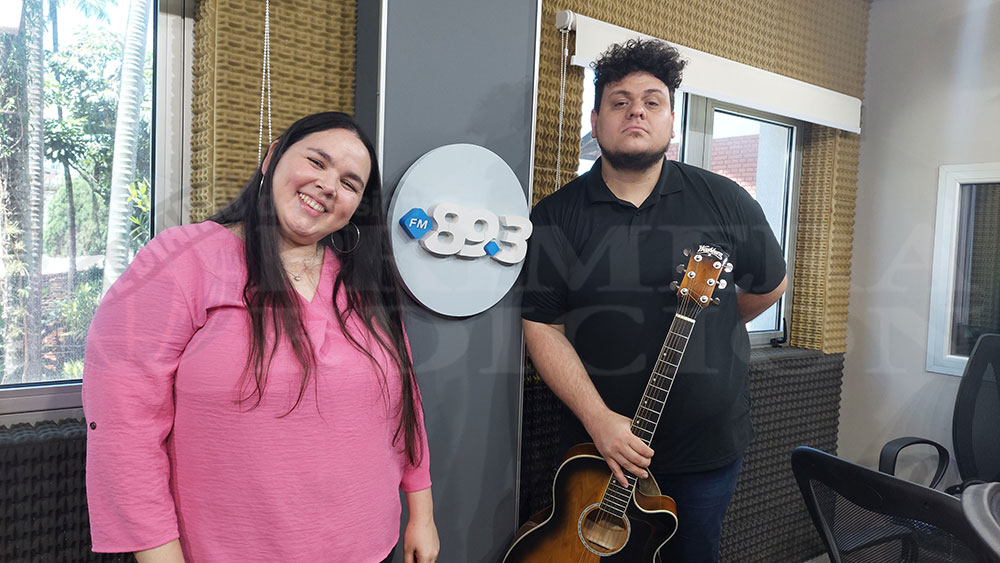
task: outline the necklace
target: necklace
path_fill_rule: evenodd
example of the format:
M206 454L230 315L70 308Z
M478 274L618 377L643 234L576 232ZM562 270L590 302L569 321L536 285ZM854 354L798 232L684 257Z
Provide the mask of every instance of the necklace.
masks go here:
M301 281L304 274L309 270L313 268L317 265L316 260L322 256L322 247L318 244L315 254L311 257L297 261L302 264L302 268L297 275L286 268L284 268L287 274L293 277L296 282Z

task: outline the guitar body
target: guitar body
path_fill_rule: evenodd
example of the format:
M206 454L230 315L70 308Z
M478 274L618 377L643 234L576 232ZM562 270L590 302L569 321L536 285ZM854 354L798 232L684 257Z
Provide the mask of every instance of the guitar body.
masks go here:
M518 531L513 544L503 559L503 563L580 563L585 562L620 563L654 563L655 556L676 531L677 523L675 502L670 497L661 495L653 477L639 481L623 519L611 517L598 508L612 472L592 443L572 447L557 472L553 485L553 505L549 510L536 516Z
M593 444L585 443L572 447L557 471L553 486L553 506L532 518L518 531L503 563L659 563L659 552L677 529L676 506L674 500L662 494L653 477L639 480L628 474L628 487L612 481L610 469ZM703 308L719 300L712 297L715 289L725 289L726 283L720 275L733 269L726 252L711 244L702 244L694 251L687 249L688 267L678 266L678 272L683 272L682 282L672 281L671 287L678 295L678 307L632 422L630 431L647 445L651 443L698 315Z

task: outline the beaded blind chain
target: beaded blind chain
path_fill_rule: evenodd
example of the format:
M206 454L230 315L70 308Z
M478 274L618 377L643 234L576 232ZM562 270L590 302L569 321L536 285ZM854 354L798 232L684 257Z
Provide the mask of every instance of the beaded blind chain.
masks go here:
M258 164L261 160L264 148L271 140L271 99L270 46L269 37L270 33L269 24L269 0L266 0L265 5L263 58L262 65L261 94L258 148ZM267 121L267 141L263 138L264 123L265 89L266 91Z
M560 56L560 83L559 106L558 120L557 155L555 182L555 189L558 190L561 186L561 167L562 137L564 117L566 77L569 53L568 48L570 31L568 27L559 30L561 35Z

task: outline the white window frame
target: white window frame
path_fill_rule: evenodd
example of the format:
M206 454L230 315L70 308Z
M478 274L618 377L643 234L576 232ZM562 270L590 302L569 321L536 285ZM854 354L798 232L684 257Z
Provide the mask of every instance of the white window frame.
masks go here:
M156 32L152 129L153 175L152 235L166 228L186 222L190 208L190 148L194 11L195 0L156 0L154 22ZM0 425L77 417L82 417L81 382L76 380L59 383L25 384L0 389Z
M961 185L1000 183L1000 162L992 163L945 165L939 167L939 179L935 228L927 344L926 371L958 376L963 374L969 357L950 354L951 330L954 313L954 301L960 214Z
M191 108L193 95L193 76L192 69L194 34L194 9L196 0L158 0L157 20L156 63L154 102L154 126L153 130L155 203L153 207L152 230L154 235L169 227L186 223L190 215Z
M791 297L793 293L794 281L795 247L800 189L804 123L792 118L719 101L687 93L685 104L684 142L682 148L682 162L706 169L710 169L711 147L715 111L720 110L792 128L792 134L788 191L783 220L784 242L787 282L786 291L779 301L781 325L775 331L756 331L749 334L751 347L769 346L772 340L786 336L792 313ZM682 95L681 89L676 95Z

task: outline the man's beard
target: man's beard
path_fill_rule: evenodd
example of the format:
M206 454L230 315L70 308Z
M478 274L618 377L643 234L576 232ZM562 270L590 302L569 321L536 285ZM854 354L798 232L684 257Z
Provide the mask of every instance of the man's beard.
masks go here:
M601 152L601 157L616 170L631 171L646 171L658 164L664 157L669 145L669 140L668 144L657 150L638 152L630 152L632 153L608 151L598 142Z

